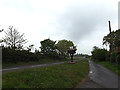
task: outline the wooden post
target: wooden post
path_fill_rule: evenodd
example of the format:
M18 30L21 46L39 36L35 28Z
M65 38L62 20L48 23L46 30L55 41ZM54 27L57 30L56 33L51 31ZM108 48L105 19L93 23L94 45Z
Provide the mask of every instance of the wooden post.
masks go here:
M71 62L73 62L73 54L69 55L71 56Z
M112 40L111 32L111 28L110 21L107 22L109 22L109 26L110 36L110 47L109 45L110 50L109 50L111 54L112 52L112 42L111 38Z

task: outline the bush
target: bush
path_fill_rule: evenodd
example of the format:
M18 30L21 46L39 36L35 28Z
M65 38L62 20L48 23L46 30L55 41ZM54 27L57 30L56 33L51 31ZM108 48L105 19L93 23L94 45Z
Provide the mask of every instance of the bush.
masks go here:
M118 56L117 54L116 61L119 65L120 63L120 53Z
M110 57L110 61L111 63L116 62L117 53L115 52L113 52Z
M30 52L27 50L15 50L7 47L3 47L2 50L2 61L4 64L13 63L24 62L28 62L33 61L31 62L35 61L39 61L43 59L50 59L54 60L58 59L58 55L56 53L52 55L54 56L49 55L47 56L44 54L39 53L41 52L36 52L34 53Z
M3 63L11 63L24 62L34 61L38 61L40 58L41 54L36 53L38 54L30 52L26 50L16 50L9 48L7 48L3 47L2 50L2 59Z
M98 49L94 49L92 52L92 59L102 61L107 61L109 58L109 52L107 50L103 49L96 48Z

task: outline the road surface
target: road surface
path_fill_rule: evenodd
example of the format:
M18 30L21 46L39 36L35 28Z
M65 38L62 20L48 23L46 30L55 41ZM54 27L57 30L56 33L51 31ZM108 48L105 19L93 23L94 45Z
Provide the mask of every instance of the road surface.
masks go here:
M57 62L55 63L49 63L45 64L33 65L22 66L10 68L7 68L0 70L0 73L2 70L2 73L7 72L12 72L13 71L26 69L31 68L40 67L47 66L60 64L65 63L63 62Z
M120 88L120 76L117 75L111 71L104 67L100 65L93 62L94 61L89 60L89 66L90 68L89 73L85 80L77 87L80 88Z
M61 64L67 62L65 61L61 62L51 63L42 64L36 65L29 65L16 67L9 68L5 68L1 70L0 69L0 74L2 71L2 73L6 72L10 72L20 70L31 68L40 67L48 66L53 65ZM73 60L76 61L81 61L79 60Z

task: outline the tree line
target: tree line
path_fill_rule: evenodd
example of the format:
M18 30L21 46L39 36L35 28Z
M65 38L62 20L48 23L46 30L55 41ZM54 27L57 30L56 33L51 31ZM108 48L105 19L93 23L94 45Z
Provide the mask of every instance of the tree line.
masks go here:
M87 58L91 56L87 54L84 54L80 53L82 54L78 53L73 56L75 57L82 57Z
M2 62L5 63L12 63L23 62L36 61L40 61L42 59L46 58L57 59L61 60L64 59L64 60L68 58L69 55L67 51L69 47L71 47L76 48L76 47L72 41L68 40L59 40L57 44L56 41L52 40L48 38L49 39L43 39L45 40L41 41L40 42L41 45L40 50L36 49L35 52L31 52L31 51L34 46L34 44L28 46L26 50L24 47L24 44L28 42L26 38L25 40L25 34L20 34L20 32L16 31L18 30L13 27L14 26L9 26L8 31L3 31L5 32L5 36L4 37L1 41L0 43L2 43Z
M103 45L110 46L111 44L112 50L113 51L109 51L106 49L102 49L95 46L93 47L93 51L91 52L92 54L92 59L100 61L110 61L111 63L115 63L120 64L120 29L119 29L115 31L113 31L105 36L103 38Z

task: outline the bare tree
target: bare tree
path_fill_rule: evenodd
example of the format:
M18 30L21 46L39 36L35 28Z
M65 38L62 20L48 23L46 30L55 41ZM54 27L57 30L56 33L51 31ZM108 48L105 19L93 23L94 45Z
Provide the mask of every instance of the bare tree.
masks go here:
M0 33L1 32L5 29L0 29ZM0 26L1 26L1 25L0 24Z
M30 44L28 48L27 46L27 49L29 52L33 49L34 45L32 43L31 46Z
M4 42L2 41L4 40L0 39L0 43ZM1 32L5 29L0 29L0 33ZM0 26L1 26L1 25L0 24Z
M13 49L22 49L23 48L23 44L27 43L27 39L24 39L24 34L25 33L21 34L14 28L12 27L14 26L9 26L8 31L6 32L4 31L6 35L4 39L3 37L3 40L7 46L8 46Z
M1 29L3 30L0 30L1 33L4 29Z

